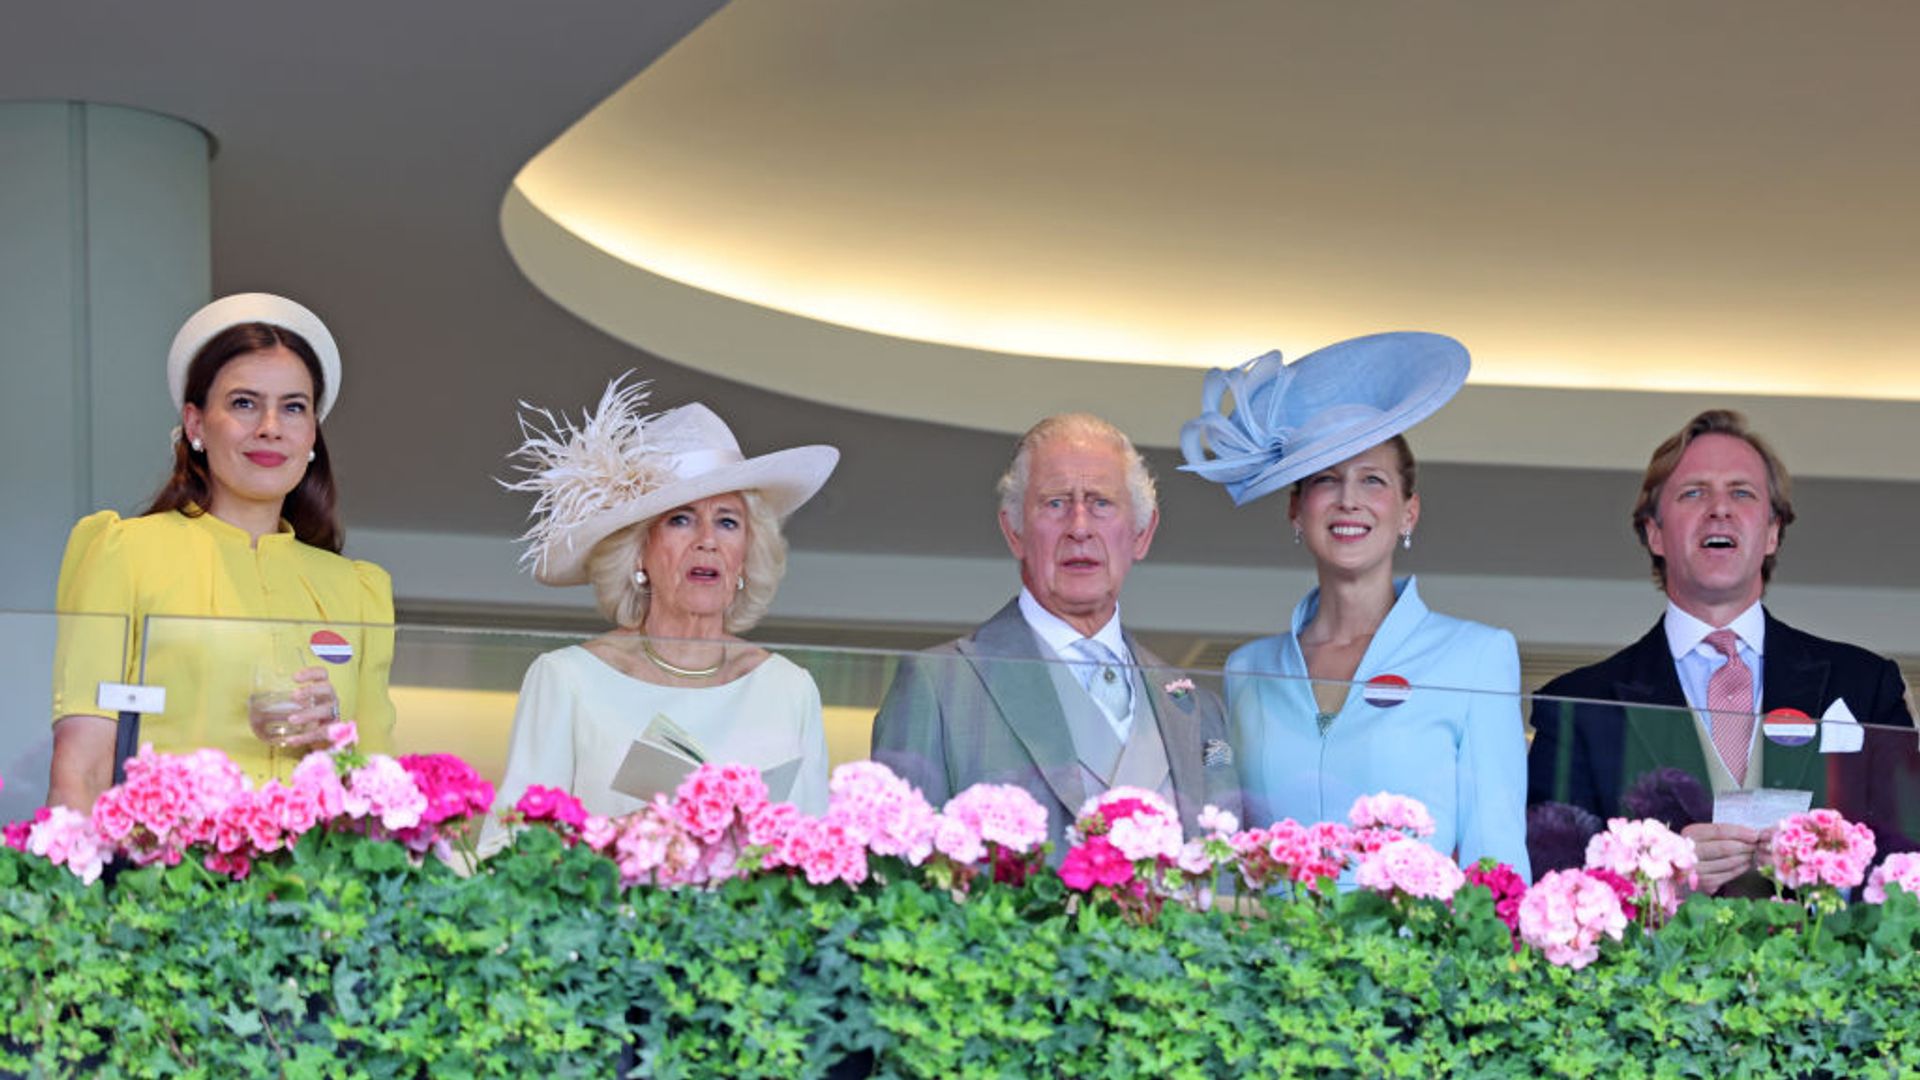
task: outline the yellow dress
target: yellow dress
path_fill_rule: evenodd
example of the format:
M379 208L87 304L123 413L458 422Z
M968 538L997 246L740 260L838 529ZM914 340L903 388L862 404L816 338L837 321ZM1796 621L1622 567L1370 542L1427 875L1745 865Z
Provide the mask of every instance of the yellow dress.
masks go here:
M354 561L297 541L286 524L254 545L248 533L209 514L160 513L124 520L105 510L78 521L70 535L57 588L58 611L124 615L127 621L63 619L56 645L52 718L80 714L115 717L95 705L101 681L142 683L166 688L165 713L142 716L141 739L164 753L219 748L256 779L270 774L268 749L248 728L247 699L257 684L291 686L291 673L307 666L324 668L338 696L343 717L357 722L363 749L382 752L389 748L394 715L387 693L393 646L391 582L388 573L372 563ZM284 776L291 767L284 754L273 771Z

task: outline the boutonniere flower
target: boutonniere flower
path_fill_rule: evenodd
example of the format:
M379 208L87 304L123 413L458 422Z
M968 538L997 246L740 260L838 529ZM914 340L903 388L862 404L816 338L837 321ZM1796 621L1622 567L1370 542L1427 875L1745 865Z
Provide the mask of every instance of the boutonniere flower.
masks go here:
M1163 688L1168 695L1175 700L1182 700L1194 691L1195 686L1190 678L1181 678L1166 683Z

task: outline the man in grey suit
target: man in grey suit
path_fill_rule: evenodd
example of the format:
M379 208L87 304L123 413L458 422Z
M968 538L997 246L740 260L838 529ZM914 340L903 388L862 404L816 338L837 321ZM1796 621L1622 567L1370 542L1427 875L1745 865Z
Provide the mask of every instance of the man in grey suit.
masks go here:
M1063 830L1087 798L1119 785L1155 790L1175 805L1190 834L1206 804L1240 813L1239 792L1220 701L1210 692L1169 685L1179 675L1122 629L1118 613L1121 588L1132 564L1146 555L1159 520L1154 482L1129 438L1108 422L1084 413L1049 416L1023 435L1000 486L1000 527L1021 568L1022 593L971 634L903 662L874 723L871 755L922 790L935 806L976 782L1009 783L1024 787L1049 810L1057 860Z

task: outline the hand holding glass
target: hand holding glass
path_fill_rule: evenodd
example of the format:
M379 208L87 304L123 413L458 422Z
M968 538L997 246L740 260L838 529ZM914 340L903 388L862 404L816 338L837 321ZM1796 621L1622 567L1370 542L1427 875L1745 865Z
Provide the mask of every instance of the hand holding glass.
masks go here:
M328 744L327 726L339 718L336 694L324 669L316 666L304 668L284 676L268 668L256 671L254 692L249 696L249 721L254 734L269 745L271 758L279 749L304 749Z

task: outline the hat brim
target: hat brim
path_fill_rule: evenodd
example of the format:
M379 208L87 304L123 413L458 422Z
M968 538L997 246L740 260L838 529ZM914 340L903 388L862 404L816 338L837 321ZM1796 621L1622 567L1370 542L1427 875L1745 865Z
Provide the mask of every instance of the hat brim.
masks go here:
M1411 381L1398 402L1367 422L1340 429L1296 448L1279 470L1267 478L1269 486L1285 486L1364 452L1410 430L1446 405L1466 381L1471 363L1465 349L1451 339L1435 335L1402 335L1392 346L1392 357L1384 350L1368 349L1346 361L1358 377L1391 377L1405 374L1411 365L1418 365L1419 377Z
M1347 406L1367 406L1365 417L1314 434L1300 444L1287 446L1283 456L1246 481L1225 484L1236 505L1247 504L1366 451L1414 427L1444 406L1464 384L1470 369L1470 356L1462 344L1445 335L1405 331L1370 335L1330 345L1288 365L1293 374L1285 392L1299 395L1319 412ZM1191 461L1183 470L1197 471Z
M342 375L340 356L335 340L322 321L310 309L290 299L269 293L240 293L211 302L189 317L177 333L168 353L168 384L175 410L184 409L186 379L191 361L210 340L231 327L255 322L279 327L299 335L313 350L320 364L324 386L314 410L323 421L339 397Z
M535 579L546 585L569 586L589 583L587 560L595 545L618 530L704 498L725 493L750 490L758 492L776 518L783 521L818 492L830 476L839 461L839 451L832 446L814 445L786 449L728 464L693 477L672 481L633 499L589 517L549 544L534 569Z

